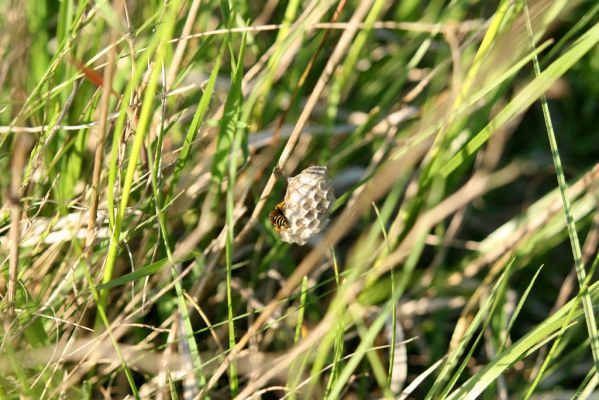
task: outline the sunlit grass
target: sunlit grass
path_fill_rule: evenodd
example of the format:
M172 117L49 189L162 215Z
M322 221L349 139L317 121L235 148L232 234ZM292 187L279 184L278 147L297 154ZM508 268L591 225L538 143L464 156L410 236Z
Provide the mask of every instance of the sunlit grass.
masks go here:
M6 172L0 176L0 311L3 320L0 347L0 398L326 398L503 398L596 394L599 341L595 319L599 292L594 274L598 261L598 124L599 7L592 2L546 1L485 3L387 1L278 3L175 1L65 2L0 2L0 164ZM327 165L337 197L329 227L303 247L282 243L267 216L285 192L285 179L312 165Z

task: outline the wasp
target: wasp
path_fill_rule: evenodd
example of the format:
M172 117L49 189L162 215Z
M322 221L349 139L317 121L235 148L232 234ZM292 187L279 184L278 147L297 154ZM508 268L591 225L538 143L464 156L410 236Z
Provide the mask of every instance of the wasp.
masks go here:
M285 200L276 205L274 210L270 212L269 216L270 220L273 225L275 230L279 232L289 227L289 223L287 219L284 214Z

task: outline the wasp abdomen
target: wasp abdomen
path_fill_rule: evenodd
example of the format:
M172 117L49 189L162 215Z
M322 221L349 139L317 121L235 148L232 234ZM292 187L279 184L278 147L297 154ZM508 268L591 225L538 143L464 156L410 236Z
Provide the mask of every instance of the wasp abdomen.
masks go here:
M274 210L269 213L270 220L274 227L277 232L280 232L285 229L289 227L289 222L284 213L284 207L285 203L281 202L276 205Z

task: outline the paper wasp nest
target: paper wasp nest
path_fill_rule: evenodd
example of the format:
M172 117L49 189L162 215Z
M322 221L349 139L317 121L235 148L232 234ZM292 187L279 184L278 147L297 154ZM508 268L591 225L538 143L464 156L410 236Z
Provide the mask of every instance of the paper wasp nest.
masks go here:
M306 241L317 234L327 226L329 221L328 217L335 199L329 177L325 166L313 166L304 170L299 174L288 179L288 186L283 205L279 209L287 220L287 226L279 230L282 240L289 243L296 243L303 246Z

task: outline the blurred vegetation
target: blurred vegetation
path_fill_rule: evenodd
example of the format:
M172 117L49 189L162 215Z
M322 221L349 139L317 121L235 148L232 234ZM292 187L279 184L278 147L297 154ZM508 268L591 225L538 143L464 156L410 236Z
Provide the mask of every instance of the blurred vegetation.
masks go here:
M592 1L327 1L102 1L0 0L0 169L0 316L0 398L329 398L587 398L598 391L599 343L595 318L599 287L593 275L598 258L599 102L599 5ZM337 195L329 227L303 247L282 242L267 216L285 194L285 179L312 165L326 165Z

